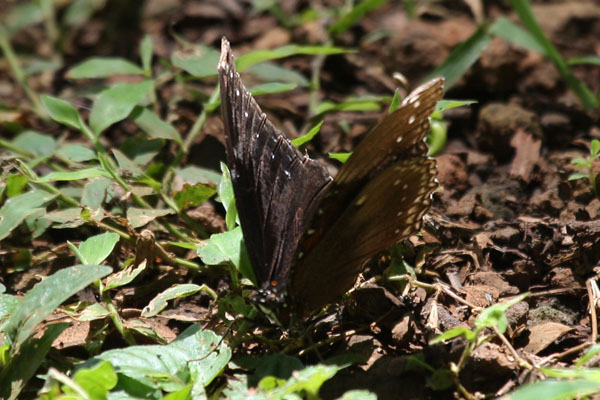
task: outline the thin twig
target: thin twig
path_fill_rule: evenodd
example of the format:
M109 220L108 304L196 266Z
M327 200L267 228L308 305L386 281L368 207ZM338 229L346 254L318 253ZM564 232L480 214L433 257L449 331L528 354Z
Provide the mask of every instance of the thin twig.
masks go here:
M598 327L596 310L598 302L598 297L599 291L595 278L591 278L586 281L586 287L588 295L588 304L591 322L592 332L592 336L591 341L596 344L598 337Z
M517 362L519 366L530 370L533 369L533 366L519 355L512 345L508 340L504 334L500 332L496 325L493 328L496 334L508 349Z

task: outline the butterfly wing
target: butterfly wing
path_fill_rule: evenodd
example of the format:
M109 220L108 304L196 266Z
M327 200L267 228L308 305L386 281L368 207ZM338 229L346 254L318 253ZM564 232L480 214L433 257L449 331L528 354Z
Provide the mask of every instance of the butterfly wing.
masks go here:
M359 145L335 177L334 183L323 200L318 217L313 220L310 229L316 232L315 237L321 237L340 216L345 208L365 185L385 168L395 162L416 157L425 157L427 153L427 146L424 139L429 130L429 117L443 94L443 78L436 78L422 85L409 94L403 101L398 109L387 115ZM302 252L309 253L318 241L307 239L302 244Z
M324 166L300 153L268 119L243 84L236 70L229 42L223 37L221 55L218 66L221 100L222 119L225 127L227 158L232 180L236 203L249 256L259 285L263 287L270 285L282 290L285 286L297 245L331 178Z
M429 117L438 101L442 96L443 80L436 79L418 88L405 99L399 109L385 118L358 147L336 177L300 247L302 257L294 268L290 290L297 310L301 315L316 309L330 302L351 288L365 261L420 229L423 216L431 204L431 195L437 186L435 161L426 157L427 148L423 140L429 129Z

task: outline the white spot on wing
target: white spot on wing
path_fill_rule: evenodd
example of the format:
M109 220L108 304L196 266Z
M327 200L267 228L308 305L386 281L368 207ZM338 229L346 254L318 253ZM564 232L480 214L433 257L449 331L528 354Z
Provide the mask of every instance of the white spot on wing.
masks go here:
M408 122L409 124L413 124L415 122L415 118L416 119L414 115L411 115L409 118Z

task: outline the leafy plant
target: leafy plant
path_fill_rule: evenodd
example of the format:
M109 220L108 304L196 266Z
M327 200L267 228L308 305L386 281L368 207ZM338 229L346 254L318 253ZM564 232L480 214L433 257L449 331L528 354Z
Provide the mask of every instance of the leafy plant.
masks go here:
M600 101L586 85L575 76L570 66L579 63L599 64L596 56L571 58L567 63L541 29L533 14L529 0L510 0L510 4L516 12L526 30L520 27L503 17L482 24L467 40L456 47L442 64L428 75L428 78L439 76L445 76L447 88L452 87L469 69L477 60L489 45L493 37L499 37L524 48L541 53L551 60L567 84L579 98L585 108L589 109L598 108Z
M527 384L502 397L501 400L536 400L540 398L554 400L584 398L589 395L598 393L600 390L600 369L584 367L586 364L592 362L600 351L600 346L594 343L575 363L575 368L540 368L540 372L547 378L538 382Z
M518 303L528 296L528 292L509 301L493 305L481 311L475 320L474 324L474 328L470 329L463 326L459 326L442 333L430 341L429 344L433 345L459 337L465 338L467 343L457 364L451 363L449 370L454 378L455 384L460 392L467 398L473 398L471 394L461 385L458 379L459 374L474 350L497 335L501 335L506 331L508 324L506 312L509 308ZM494 330L491 335L485 331L490 328Z
M587 171L578 172L571 174L568 179L570 181L578 180L582 179L587 178L594 194L598 197L598 190L596 182L596 176L593 169L595 160L600 156L600 140L596 139L592 139L590 147L590 155L586 158L572 158L571 163L577 168L584 169Z

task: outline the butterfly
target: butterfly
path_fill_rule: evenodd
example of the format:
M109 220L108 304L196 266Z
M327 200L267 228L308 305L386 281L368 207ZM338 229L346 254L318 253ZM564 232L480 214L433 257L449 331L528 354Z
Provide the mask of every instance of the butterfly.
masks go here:
M279 301L287 299L294 313L303 317L334 301L350 289L367 261L389 247L417 232L421 226L423 217L430 207L432 194L437 187L437 169L435 160L427 157L427 146L424 139L429 129L429 117L443 94L443 78L434 79L417 88L404 99L398 109L386 116L358 146L333 179L321 162L311 159L294 147L284 134L273 125L244 86L236 69L229 42L224 37L218 68L221 97L221 110L226 140L227 161L246 247L262 296Z

